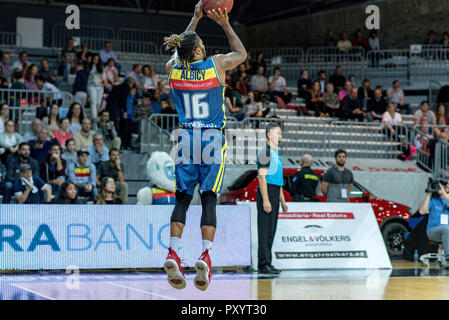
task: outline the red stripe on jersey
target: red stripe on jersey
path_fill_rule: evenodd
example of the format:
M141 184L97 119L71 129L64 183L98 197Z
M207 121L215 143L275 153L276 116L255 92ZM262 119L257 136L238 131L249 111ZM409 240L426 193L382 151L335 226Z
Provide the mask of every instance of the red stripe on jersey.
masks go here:
M222 87L217 78L201 81L190 81L182 80L170 79L170 88L175 89L189 91L205 90L217 87Z

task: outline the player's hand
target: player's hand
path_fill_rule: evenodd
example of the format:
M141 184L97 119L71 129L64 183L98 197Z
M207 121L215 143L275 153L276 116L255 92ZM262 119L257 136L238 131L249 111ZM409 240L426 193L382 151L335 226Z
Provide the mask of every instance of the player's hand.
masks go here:
M272 209L271 203L268 201L263 201L263 208L266 213L269 214L271 213Z
M283 213L287 213L288 211L288 207L286 203L284 203L286 202L282 203L282 207Z
M203 17L203 11L202 4L202 0L198 0L200 1L196 4L194 13L194 17L199 20Z
M223 27L229 24L229 19L228 14L226 8L223 12L220 8L216 10L214 9L207 11L207 16L218 24Z

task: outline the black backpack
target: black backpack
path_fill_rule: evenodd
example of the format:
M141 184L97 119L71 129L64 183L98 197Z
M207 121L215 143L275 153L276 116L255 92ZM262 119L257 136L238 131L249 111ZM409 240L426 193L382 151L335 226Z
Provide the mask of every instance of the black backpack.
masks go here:
M438 245L429 244L429 240L426 233L427 224L429 215L427 213L411 232L404 242L403 258L412 261L414 260L414 256L415 250L419 250L418 251L419 256L429 253L438 253ZM412 217L416 217L416 213L415 215Z

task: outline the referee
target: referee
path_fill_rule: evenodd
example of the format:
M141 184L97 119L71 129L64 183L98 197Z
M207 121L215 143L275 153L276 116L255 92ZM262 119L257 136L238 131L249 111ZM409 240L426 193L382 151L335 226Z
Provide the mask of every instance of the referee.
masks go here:
M276 269L271 265L272 259L272 255L271 251L278 221L279 205L281 204L284 212L289 211L282 191L283 183L283 164L278 152L278 146L282 137L280 125L271 122L266 129L267 144L259 151L257 160L259 187L257 191L258 229L258 268L260 273L279 274L280 270Z

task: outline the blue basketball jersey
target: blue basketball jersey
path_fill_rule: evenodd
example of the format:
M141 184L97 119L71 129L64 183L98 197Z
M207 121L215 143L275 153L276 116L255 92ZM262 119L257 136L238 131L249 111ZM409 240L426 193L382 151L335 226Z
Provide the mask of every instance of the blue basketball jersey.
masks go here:
M211 57L204 61L198 61L191 64L191 69L188 70L177 64L173 67L168 79L173 101L177 111L180 125L184 128L216 128L221 129L225 126L226 120L225 114L224 95L226 85L219 76L214 57Z

